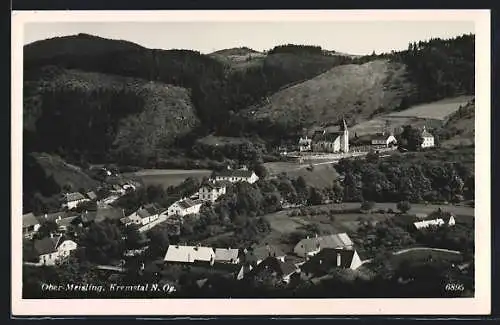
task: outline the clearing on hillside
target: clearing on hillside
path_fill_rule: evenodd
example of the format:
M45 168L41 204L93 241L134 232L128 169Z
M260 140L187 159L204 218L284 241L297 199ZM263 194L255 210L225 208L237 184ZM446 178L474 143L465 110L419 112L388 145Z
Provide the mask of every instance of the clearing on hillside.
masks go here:
M180 184L188 178L194 178L200 180L209 175L213 172L209 170L185 170L163 169L148 169L146 170L142 170L137 172L124 174L126 176L143 182L145 186L156 185L160 185L166 188L170 186L176 186Z
M407 124L417 127L421 127L425 125L429 127L439 127L443 125L448 117L454 113L461 107L466 105L474 96L462 96L414 106L405 110L382 115L356 125L351 128L351 138L355 134L359 136L366 134L372 134L380 132L389 124L391 129L402 127Z

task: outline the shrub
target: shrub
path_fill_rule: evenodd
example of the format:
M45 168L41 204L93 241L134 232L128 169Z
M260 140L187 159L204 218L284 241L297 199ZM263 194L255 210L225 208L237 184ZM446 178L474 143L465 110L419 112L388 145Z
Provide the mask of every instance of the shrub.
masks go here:
M375 204L373 201L365 201L361 203L361 210L368 211L372 210L374 208Z
M411 208L411 206L409 202L407 201L399 201L397 205L397 209L404 213L408 212Z

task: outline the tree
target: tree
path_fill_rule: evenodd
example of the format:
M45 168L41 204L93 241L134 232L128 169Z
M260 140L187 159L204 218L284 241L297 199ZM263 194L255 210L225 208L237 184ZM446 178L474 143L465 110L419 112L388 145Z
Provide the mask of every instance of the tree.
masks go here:
M400 142L401 146L411 151L416 151L420 149L423 142L423 137L422 139L421 133L418 129L414 128L410 125L407 125L403 127L403 131L400 135Z
M375 202L371 201L363 201L360 206L361 210L365 211L369 211L373 209L375 205Z
M149 242L148 255L155 258L162 256L165 252L169 245L168 228L160 225L151 230L147 235Z
M404 213L408 212L411 208L411 206L409 202L407 201L401 201L397 203L397 209Z
M36 238L40 238L39 239L50 236L50 234L53 234L57 232L59 227L58 226L56 222L52 220L46 220L41 223L41 224L36 234Z
M126 238L125 240L125 244L128 249L137 249L143 246L146 242L147 241L143 233L139 232L138 230L138 226L136 225L130 225L125 228L124 234Z
M324 197L322 191L314 187L312 187L309 195L308 202L309 205L319 205L323 203L323 201Z

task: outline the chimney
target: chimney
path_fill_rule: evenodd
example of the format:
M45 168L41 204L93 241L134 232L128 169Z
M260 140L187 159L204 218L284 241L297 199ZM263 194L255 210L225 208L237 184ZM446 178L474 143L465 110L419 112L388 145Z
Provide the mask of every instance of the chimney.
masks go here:
M337 253L337 267L340 267L341 265L341 257L340 253Z

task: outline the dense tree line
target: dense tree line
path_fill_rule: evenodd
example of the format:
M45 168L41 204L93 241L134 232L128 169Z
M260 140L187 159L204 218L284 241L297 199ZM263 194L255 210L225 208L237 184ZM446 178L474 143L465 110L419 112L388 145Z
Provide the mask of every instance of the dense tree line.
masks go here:
M442 160L431 154L419 156L412 158L408 155L393 155L384 159L341 159L336 166L336 170L343 175L344 201L349 202L357 202L365 200L380 202L397 202L406 200L411 202L434 201L459 201L464 198L473 199L474 191L474 170L459 159L449 156Z

